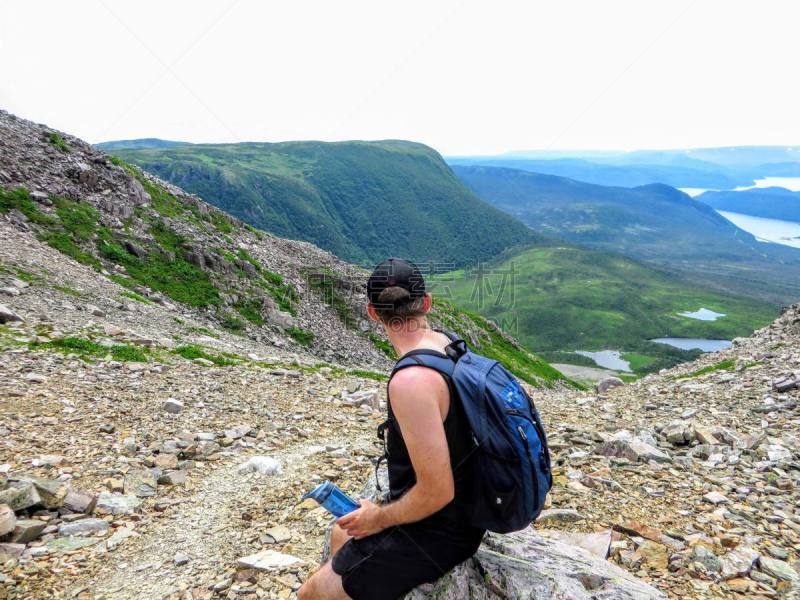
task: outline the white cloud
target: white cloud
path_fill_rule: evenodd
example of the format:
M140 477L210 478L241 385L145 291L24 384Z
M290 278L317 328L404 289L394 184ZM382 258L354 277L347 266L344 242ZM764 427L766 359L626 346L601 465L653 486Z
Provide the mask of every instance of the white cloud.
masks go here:
M404 138L428 143L444 153L485 153L534 148L627 148L800 143L800 122L795 116L800 87L796 72L796 29L800 7L794 0L755 3L749 0L618 0L500 1L312 2L103 0L76 2L30 0L0 4L0 107L94 141L151 136L192 141Z

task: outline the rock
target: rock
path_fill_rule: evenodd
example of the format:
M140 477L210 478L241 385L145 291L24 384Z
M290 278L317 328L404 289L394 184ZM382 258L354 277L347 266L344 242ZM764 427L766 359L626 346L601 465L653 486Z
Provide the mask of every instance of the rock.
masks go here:
M689 423L682 421L673 421L664 428L661 432L672 445L682 445L687 444L695 439L695 432L693 426Z
M186 471L182 470L174 470L160 475L158 479L158 484L172 486L176 485L183 486L186 482Z
M120 545L127 539L131 537L135 537L140 535L131 529L126 527L119 527L106 541L106 548L109 550L113 550Z
M4 557L20 557L25 550L25 544L7 543L0 543L0 561L4 561Z
M291 531L286 526L278 525L265 530L265 536L267 536L267 543L277 543L281 544L289 541L292 536Z
M173 558L173 563L177 566L182 566L187 564L190 562L190 558L188 555L178 552Z
M173 398L169 398L163 403L162 407L165 412L172 414L178 414L183 410L184 404L180 401Z
M140 498L151 497L156 495L157 491L157 482L152 472L146 469L138 469L127 472L124 481L124 492L127 494L132 494Z
M792 390L800 386L800 382L794 374L790 374L773 380L772 385L772 389L777 392L782 393Z
M670 462L671 458L668 454L657 448L637 439L632 439L628 440L612 440L604 443L595 448L593 452L600 455L624 458L632 462L646 462L652 460L658 462Z
M40 499L39 504L45 508L50 509L57 509L63 506L68 490L67 486L64 482L32 476L25 476L12 480L12 485L19 484L25 485L32 484L36 491Z
M65 457L60 455L43 455L38 458L32 460L32 465L35 467L45 466L48 467L53 467L61 465L65 461Z
M99 429L102 433L106 433L110 434L115 432L115 427L113 424L107 423L100 426Z
M707 547L701 544L697 544L692 547L692 561L702 564L705 571L715 573L720 571L722 567L720 559Z
M716 491L712 491L703 495L703 499L707 502L717 505L729 502L728 498L720 492Z
M669 559L669 553L667 547L659 543L649 540L645 540L637 549L634 554L632 560L633 564L642 563L651 568L661 571L666 570Z
M25 380L31 383L41 384L47 382L47 377L41 374L37 373L29 373L25 375Z
M600 381L596 384L595 388L598 393L602 394L606 392L610 389L614 387L624 386L624 382L620 379L616 377L606 377Z
M252 431L252 427L249 425L240 425L230 429L224 431L224 436L233 440L242 438L248 434Z
M86 305L85 310L91 314L91 315L99 317L105 317L105 313L101 309L96 306L92 305Z
M49 549L56 552L70 552L94 545L100 542L101 538L87 537L59 537L47 542L46 546Z
M25 544L39 537L47 525L47 523L42 521L29 519L18 519L10 541L14 543Z
M35 487L32 482L12 482L10 487L5 490L0 490L0 503L8 505L14 511L19 511L40 504L41 499Z
M721 567L720 571L723 579L729 579L748 575L754 564L759 557L759 553L755 549L745 546L741 546L720 558Z
M800 583L800 576L788 562L764 556L759 557L759 564L761 571L779 580L788 581L795 583Z
M178 459L177 455L173 454L160 454L155 457L154 463L156 468L163 469L177 469L178 465Z
M5 324L11 322L18 321L22 321L22 318L6 306L0 303L0 324Z
M296 567L305 563L304 561L294 556L270 550L265 550L256 554L243 557L237 560L237 565L244 568L252 568L261 571L266 571L270 572L279 571L289 567Z
M281 468L280 464L276 459L266 456L256 455L247 460L246 462L239 466L239 470L245 472L256 472L262 475L276 475L281 473Z
M543 525L548 525L560 523L570 523L579 521L585 518L582 514L575 510L571 509L544 509L537 518L536 522Z
M0 537L5 535L14 531L16 524L16 517L14 511L6 504L0 504Z
M17 288L13 287L2 287L4 288L0 288L0 294L2 294L14 297L19 296L21 292Z
M583 549L600 558L605 559L608 555L612 539L612 531L611 529L602 532L588 533L567 532L563 531L545 530L538 531L540 534L549 539L554 539Z
M97 495L82 491L69 488L64 503L64 507L70 511L75 513L90 514L93 512L97 502Z
M661 543L664 534L659 530L634 520L630 520L612 526L615 530L620 531L628 535L641 537L656 542Z
M59 534L63 536L68 536L89 533L105 533L109 527L109 523L103 519L91 518L87 518L68 523L62 524L59 528Z
M120 515L136 513L140 511L142 502L140 499L132 495L120 495L107 492L99 494L95 511L105 514Z

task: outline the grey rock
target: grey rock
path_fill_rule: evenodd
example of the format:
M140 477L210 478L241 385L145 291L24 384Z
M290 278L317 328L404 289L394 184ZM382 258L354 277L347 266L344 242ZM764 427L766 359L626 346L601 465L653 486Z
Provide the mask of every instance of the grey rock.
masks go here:
M748 575L754 564L759 557L759 552L750 547L745 546L741 546L720 558L721 566L721 575L723 579L729 579Z
M701 564L708 572L719 572L722 568L721 560L708 548L701 544L698 544L692 547L692 560Z
M6 504L14 511L19 511L39 504L41 500L37 491L31 482L13 482L10 487L4 490L0 490L0 503Z
M548 525L560 523L570 523L580 521L584 519L584 515L573 509L545 509L540 514L536 520L539 523L546 526Z
M80 534L106 532L109 527L109 523L103 519L91 518L87 518L68 523L62 524L59 528L59 534L63 536L77 535Z
M179 552L174 555L173 562L177 566L182 566L188 564L190 561L190 557L187 555Z
M25 549L25 544L7 543L0 543L0 557L17 557L21 556Z
M670 462L671 458L667 453L638 439L633 439L627 440L615 439L604 443L595 448L593 453L605 456L624 458L632 462L646 462L650 460L658 462Z
M6 306L0 303L0 324L5 324L11 322L22 321L22 318L17 314Z
M75 513L90 514L93 512L97 502L97 495L79 490L73 489L69 489L64 502L64 508Z
M96 508L96 512L115 515L124 514L131 514L139 512L141 509L142 501L135 496L115 494L108 492L103 492L98 497Z
M595 387L597 392L601 394L606 393L610 388L616 387L623 386L624 382L620 379L616 377L606 377L597 383Z
M45 522L31 519L18 519L13 533L11 537L10 541L14 543L25 544L34 540L39 537L47 525Z
M94 545L100 542L101 538L87 537L58 537L46 543L47 548L55 552L70 552Z
M157 490L157 481L152 472L146 469L137 469L127 473L124 480L124 490L126 494L132 494L140 498L156 496Z
M6 504L0 504L0 537L5 535L14 531L16 524L16 517L14 511Z
M183 402L173 398L169 398L163 403L162 407L165 412L172 414L177 414L182 411L184 406Z
M66 498L68 490L67 485L61 481L54 480L31 476L23 476L12 480L10 485L15 486L19 485L24 487L32 484L36 491L40 499L39 504L45 508L50 509L57 509L62 507Z
M761 571L779 580L788 581L795 583L800 583L800 576L788 562L764 556L759 557L759 564Z

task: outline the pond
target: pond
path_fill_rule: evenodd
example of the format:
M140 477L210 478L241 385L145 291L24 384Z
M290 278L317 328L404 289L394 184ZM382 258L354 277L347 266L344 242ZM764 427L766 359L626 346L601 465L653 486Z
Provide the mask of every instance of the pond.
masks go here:
M575 351L575 353L592 359L600 367L613 370L630 372L631 370L629 362L621 358L621 354L619 351L607 350L593 352L589 351Z
M714 321L727 315L723 313L718 313L706 308L701 308L696 311L692 312L685 312L677 313L681 316L703 321Z
M704 352L713 352L725 349L730 348L732 344L730 340L721 340L697 338L676 338L667 337L663 338L657 338L649 340L654 342L668 345L685 350L698 349Z

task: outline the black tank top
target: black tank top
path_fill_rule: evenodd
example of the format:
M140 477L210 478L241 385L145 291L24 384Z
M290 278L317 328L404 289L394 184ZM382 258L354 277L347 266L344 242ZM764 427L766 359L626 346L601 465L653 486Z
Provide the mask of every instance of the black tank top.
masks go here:
M461 405L451 383L446 376L440 374L446 381L450 394L449 409L443 424L447 442L454 479L454 500L427 519L434 520L444 520L465 525L465 507L470 495L472 476L470 460L472 445L472 436ZM386 455L389 477L390 499L397 499L416 483L415 472L402 433L392 410L387 388L387 406L388 418L386 424Z

